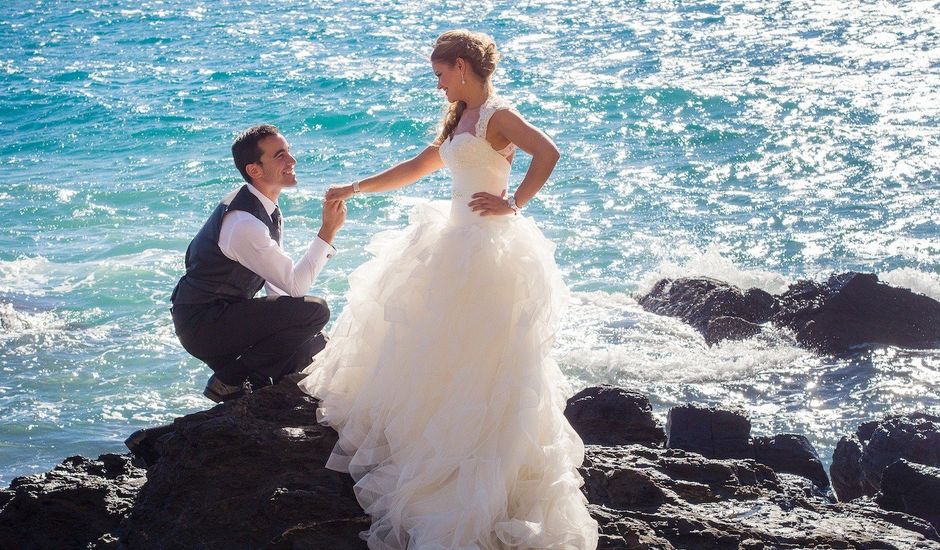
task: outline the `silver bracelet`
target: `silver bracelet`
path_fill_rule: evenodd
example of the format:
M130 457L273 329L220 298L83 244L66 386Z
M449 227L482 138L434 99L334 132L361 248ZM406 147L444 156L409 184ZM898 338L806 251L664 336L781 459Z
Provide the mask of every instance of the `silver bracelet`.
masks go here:
M353 193L356 194L361 192L360 187L360 181L358 180L354 182L353 182L352 186L353 190Z
M515 194L508 197L507 202L508 206L513 210L514 215L518 214L522 208L516 204Z

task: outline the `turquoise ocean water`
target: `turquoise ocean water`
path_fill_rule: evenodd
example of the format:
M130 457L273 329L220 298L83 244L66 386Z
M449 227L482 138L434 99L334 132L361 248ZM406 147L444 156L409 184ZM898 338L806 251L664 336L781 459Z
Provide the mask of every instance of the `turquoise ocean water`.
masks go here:
M216 200L240 183L227 151L236 130L264 121L279 125L298 156L299 186L281 198L287 226L285 247L297 258L319 226L320 198L328 185L354 180L411 156L429 142L443 103L427 60L434 37L448 28L469 27L492 34L505 56L494 83L530 121L553 137L564 154L554 175L527 211L558 246L556 257L575 293L554 353L576 388L609 381L648 393L661 419L669 406L687 401L742 406L750 411L757 434L795 431L809 436L827 463L838 437L887 412L940 409L940 352L887 348L841 358L817 357L794 346L790 334L770 332L755 339L708 348L691 327L641 311L633 297L664 275L703 274L776 292L797 278L861 269L940 300L940 9L935 2L769 1L418 2L74 1L6 1L0 12L0 442L0 481L48 469L67 455L123 451L122 441L131 431L209 406L201 392L209 370L183 352L174 336L168 310L169 293L182 271L183 252ZM356 198L336 244L340 250L313 289L341 311L348 272L367 258L362 246L379 230L405 226L412 204L450 197L444 172L394 194ZM516 184L527 164L522 155L513 170Z

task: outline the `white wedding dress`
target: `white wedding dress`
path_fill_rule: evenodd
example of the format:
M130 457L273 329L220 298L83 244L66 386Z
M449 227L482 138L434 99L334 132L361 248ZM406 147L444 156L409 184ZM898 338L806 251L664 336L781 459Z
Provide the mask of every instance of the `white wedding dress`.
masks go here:
M513 146L498 152L484 139L489 118L506 103L492 97L481 109L475 133L460 133L440 146L440 155L453 177L453 201L419 205L405 230L379 233L367 248L375 256L351 273L347 306L336 321L330 342L307 369L301 388L321 400L317 419L332 426L340 436L326 466L352 474L357 499L372 519L372 527L361 535L372 549L497 549L512 548L595 549L599 528L587 511L577 467L583 462L583 443L564 417L566 380L549 353L568 294L553 257L555 247L526 216L480 216L467 206L473 193L484 191L498 196L507 186Z

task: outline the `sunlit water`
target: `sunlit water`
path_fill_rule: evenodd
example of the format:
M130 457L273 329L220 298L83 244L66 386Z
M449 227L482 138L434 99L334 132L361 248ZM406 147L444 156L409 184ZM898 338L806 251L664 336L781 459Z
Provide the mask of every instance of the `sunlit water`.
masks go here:
M217 199L239 183L227 150L236 130L261 121L278 124L296 151L301 185L281 198L287 225L285 248L298 257L319 225L320 199L327 185L362 177L414 154L428 142L443 104L427 61L433 38L448 28L468 26L493 34L505 55L495 83L529 120L552 136L564 154L549 184L527 210L558 247L557 258L575 295L555 352L575 388L608 381L647 393L662 420L670 406L685 402L744 406L759 434L795 431L809 436L827 464L839 436L886 413L940 408L940 352L888 348L842 358L818 357L793 345L792 335L770 331L754 339L709 348L693 329L673 319L644 313L634 298L662 275L704 274L777 292L799 277L820 278L846 270L871 271L894 283L940 299L940 11L935 2L617 2L343 3L199 1L26 2L6 1L0 20L0 323L0 481L47 469L66 455L120 451L128 433L210 405L200 393L209 372L176 342L168 312L168 295L182 271L183 251ZM418 201L450 197L444 172L392 195L356 197L337 243L340 251L313 289L341 311L348 272L367 258L362 248L375 231L406 225L409 208ZM523 155L513 169L516 184L527 166Z

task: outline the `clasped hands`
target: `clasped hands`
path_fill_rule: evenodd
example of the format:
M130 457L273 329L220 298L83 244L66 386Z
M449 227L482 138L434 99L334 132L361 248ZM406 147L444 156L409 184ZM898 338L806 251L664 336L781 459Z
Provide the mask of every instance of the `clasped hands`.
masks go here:
M509 206L506 200L506 190L503 190L499 196L484 192L479 192L472 195L472 200L468 204L473 212L479 212L481 216L502 215L510 215L514 214L513 210ZM331 187L327 191L324 199L327 203L337 201L343 201L355 194L351 185L345 186Z
M330 199L329 195L323 200L322 217L322 224L318 236L326 242L331 244L336 234L345 222L347 211L345 201L341 199Z
M330 187L327 191L324 200L328 202L337 201L343 201L351 197L354 193L352 185Z

